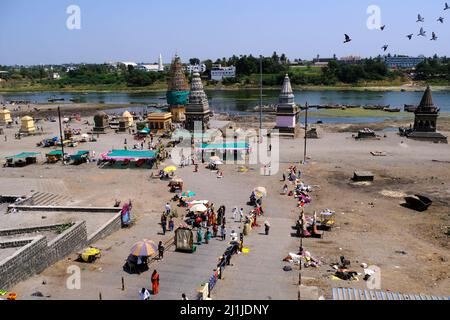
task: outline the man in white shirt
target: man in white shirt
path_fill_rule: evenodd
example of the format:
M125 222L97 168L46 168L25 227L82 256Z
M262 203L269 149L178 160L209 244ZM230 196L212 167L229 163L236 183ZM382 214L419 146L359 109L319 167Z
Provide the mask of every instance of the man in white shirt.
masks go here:
M139 293L140 299L141 300L150 300L150 293L147 289L143 288L142 289Z
M171 207L169 203L166 203L165 208L166 214L170 214L171 210Z
M238 210L237 206L236 208L235 206L232 210L233 218L234 222L236 219L236 217Z

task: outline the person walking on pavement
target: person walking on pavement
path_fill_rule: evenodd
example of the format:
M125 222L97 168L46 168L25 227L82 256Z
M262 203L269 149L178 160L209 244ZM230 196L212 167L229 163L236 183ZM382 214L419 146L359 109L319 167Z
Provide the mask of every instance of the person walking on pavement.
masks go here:
M201 227L199 227L197 231L197 241L198 245L201 245L203 237L203 235Z
M216 222L213 226L213 237L216 238L217 236L218 230L218 226Z
M139 291L140 300L150 300L150 293L146 288L142 288L140 292Z
M165 208L165 212L168 216L171 212L171 207L169 203L166 203Z
M166 233L167 227L166 220L165 220L161 223L162 227L162 232L164 236Z
M210 228L208 228L205 234L205 244L208 244L210 239L211 239L211 233L209 229Z
M236 221L236 217L238 210L238 209L239 208L235 207L232 209L233 221Z
M223 242L226 238L226 229L225 225L222 225L221 228L221 236Z
M173 218L170 218L169 223L169 231L172 232L173 232L174 228L174 223Z
M161 240L158 245L159 260L163 260L164 252L165 249Z
M269 221L267 219L264 224L265 228L265 234L268 235L269 235L270 225Z
M157 295L159 291L159 286L160 278L158 273L155 269L151 277L153 295Z
M240 218L239 222L242 222L242 220L244 217L243 209L242 207L239 211Z

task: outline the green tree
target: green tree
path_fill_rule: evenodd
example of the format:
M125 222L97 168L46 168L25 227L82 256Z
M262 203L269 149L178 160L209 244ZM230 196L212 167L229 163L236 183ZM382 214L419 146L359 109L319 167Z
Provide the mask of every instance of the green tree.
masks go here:
M200 59L196 58L191 58L190 57L189 62L191 65L196 65L200 64Z

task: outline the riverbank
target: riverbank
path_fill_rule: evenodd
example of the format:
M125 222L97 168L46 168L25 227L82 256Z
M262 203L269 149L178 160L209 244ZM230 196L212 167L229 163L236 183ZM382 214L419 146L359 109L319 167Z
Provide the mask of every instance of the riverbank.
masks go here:
M43 92L66 93L112 93L114 92L129 93L165 92L167 88L166 83L158 83L153 85L144 87L108 86L101 85L60 87L52 86L44 86L40 85L15 87L0 86L0 94L17 93L32 93ZM360 85L336 85L332 86L312 85L301 86L297 85L292 86L293 90L306 91L347 91L370 92L423 92L426 88L427 84L410 85L412 84L405 84L403 85ZM211 85L203 84L206 91L234 91L259 90L259 86L249 85L231 85L227 86L221 85ZM431 85L432 91L450 91L450 85ZM264 86L264 91L279 90L279 86Z
M326 126L337 132L356 132L360 129L370 127L375 130L383 130L407 126L413 122L413 114L405 112L397 113L390 113L378 110L366 110L362 108L352 108L344 110L340 110L331 109L319 110L313 109L308 112L309 124L315 126ZM152 112L152 109L147 108L140 103L113 104L95 103L64 103L58 104L47 103L43 104L32 104L27 106L23 106L19 109L15 106L8 105L7 107L12 111L12 115L20 117L26 115L30 115L35 118L57 117L57 107L60 106L64 117L73 114L78 114L84 117L92 117L99 111L105 111L120 114L126 110L138 113L145 111ZM232 121L244 127L251 127L253 123L259 123L259 113L255 112L244 114L230 114L218 112L215 112L214 119L226 121ZM446 131L450 131L450 112L442 112L439 118L439 128ZM264 113L263 123L265 128L274 128L276 120L274 113ZM300 122L304 124L304 118L305 114L302 110ZM324 124L317 124L318 120ZM346 122L349 127L346 127Z

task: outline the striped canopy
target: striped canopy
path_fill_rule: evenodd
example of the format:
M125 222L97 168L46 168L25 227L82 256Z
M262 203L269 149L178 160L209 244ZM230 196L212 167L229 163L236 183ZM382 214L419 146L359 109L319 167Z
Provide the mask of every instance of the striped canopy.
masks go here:
M151 240L143 239L143 240L136 242L131 249L131 254L135 256L149 257L150 256L156 254L158 248L156 244L152 241Z
M193 206L190 208L190 212L191 211L195 213L198 212L202 213L207 211L208 210L206 206L202 204L197 204Z

